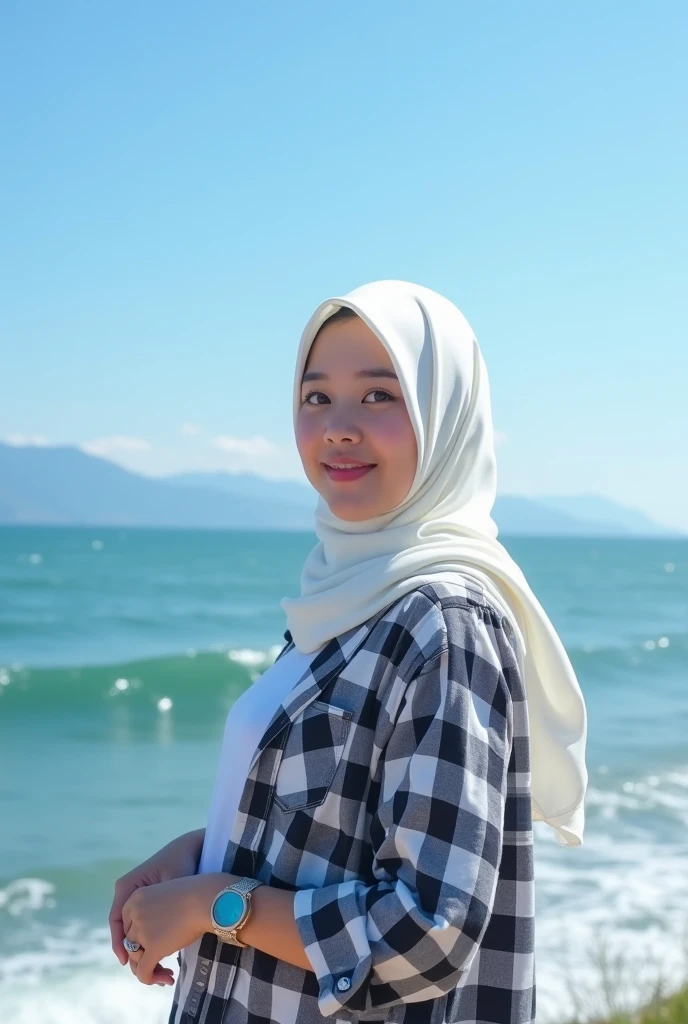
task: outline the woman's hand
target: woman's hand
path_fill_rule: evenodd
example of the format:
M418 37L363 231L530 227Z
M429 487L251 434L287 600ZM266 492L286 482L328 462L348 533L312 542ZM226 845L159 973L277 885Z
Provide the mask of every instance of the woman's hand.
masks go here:
M123 925L122 910L127 901L135 891L143 887L152 886L178 878L195 875L203 843L205 830L199 829L185 834L173 840L145 861L118 879L115 884L115 892L109 916L109 921L113 951L121 964L126 966L130 956L123 946L122 941L126 933ZM173 984L175 979L171 970L157 965L154 981L159 984Z
M211 873L180 878L136 889L122 908L124 934L133 942L138 942L142 948L128 955L131 969L141 983L148 985L161 983L160 973L166 969L160 967L159 960L189 945L211 928L210 909L215 896L223 889L237 880L237 876L223 873Z

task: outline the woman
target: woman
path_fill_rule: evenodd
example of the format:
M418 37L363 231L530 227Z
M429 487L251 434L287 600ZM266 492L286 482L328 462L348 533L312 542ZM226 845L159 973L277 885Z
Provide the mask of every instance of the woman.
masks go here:
M580 845L584 822L586 711L580 688L558 636L519 569L499 542L491 515L497 485L487 370L471 328L457 308L436 292L404 282L382 281L320 304L305 328L297 357L294 390L295 434L305 473L321 496L316 515L318 542L303 567L300 597L282 601L289 627L278 661L238 699L229 715L207 829L182 836L118 882L110 920L115 954L146 984L174 984L160 958L182 950L170 1022L314 1024L321 1020L438 1024L454 1020L522 1024L535 1020L533 819L547 821L561 845Z

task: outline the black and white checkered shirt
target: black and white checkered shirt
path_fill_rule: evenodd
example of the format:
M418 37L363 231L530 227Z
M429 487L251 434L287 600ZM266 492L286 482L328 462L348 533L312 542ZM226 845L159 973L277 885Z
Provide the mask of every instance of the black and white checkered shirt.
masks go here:
M306 971L251 947L241 949L205 933L196 956L186 961L183 951L169 1024L319 1024L324 1020L382 1024L526 1024L535 1020L534 889L528 714L513 630L475 582L424 585L378 615L327 643L289 694L264 733L245 786L222 870L257 878L274 887L293 890L296 923L313 970ZM288 633L282 657L293 645Z

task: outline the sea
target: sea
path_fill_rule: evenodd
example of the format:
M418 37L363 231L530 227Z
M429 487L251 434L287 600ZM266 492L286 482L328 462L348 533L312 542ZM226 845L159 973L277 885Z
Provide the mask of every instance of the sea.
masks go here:
M5 1024L165 1024L173 989L143 986L113 957L107 921L115 879L179 834L204 826L227 712L238 695L270 664L283 644L282 596L298 594L300 568L315 539L308 533L20 527L0 527L0 1023ZM499 538L523 571L566 646L581 684L588 711L586 826L583 845L561 848L546 824L535 825L537 1019L548 1024L639 1005L658 985L668 992L688 981L688 539Z

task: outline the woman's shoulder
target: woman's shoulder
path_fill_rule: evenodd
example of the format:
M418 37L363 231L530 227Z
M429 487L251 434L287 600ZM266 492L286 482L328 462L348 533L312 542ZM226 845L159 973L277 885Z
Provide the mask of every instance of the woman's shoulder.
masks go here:
M475 616L492 621L495 626L513 632L512 624L502 614L481 582L477 579L457 573L453 573L449 576L423 584L408 592L387 608L384 618L414 629L418 622L433 621L442 632L463 621Z
M404 651L404 661L408 670L414 672L441 657L443 652L460 650L480 654L492 661L513 663L515 639L512 625L496 606L479 580L456 573L450 577L424 584L406 594L391 605L379 621L374 631L385 637L387 650L392 633L396 639L396 646Z

